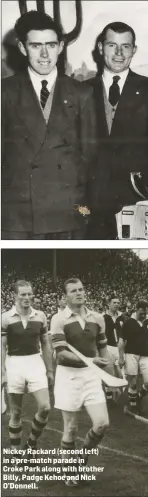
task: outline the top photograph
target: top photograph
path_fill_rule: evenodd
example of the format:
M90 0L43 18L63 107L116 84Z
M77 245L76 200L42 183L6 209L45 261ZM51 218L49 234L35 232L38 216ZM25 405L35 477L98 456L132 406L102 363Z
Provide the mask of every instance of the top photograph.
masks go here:
M3 0L1 4L2 16L2 140L1 185L2 197L1 240L148 240L148 45L148 1L116 1L82 0L70 1L49 0L45 1Z

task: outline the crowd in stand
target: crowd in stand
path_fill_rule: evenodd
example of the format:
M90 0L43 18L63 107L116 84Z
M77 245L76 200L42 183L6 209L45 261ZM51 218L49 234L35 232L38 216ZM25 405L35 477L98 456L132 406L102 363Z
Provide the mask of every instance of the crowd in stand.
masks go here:
M61 267L58 263L58 273L56 289L53 290L52 269L48 271L47 267L42 267L41 260L34 265L32 261L26 261L26 266L23 265L23 273L20 269L20 265L15 264L15 270L9 262L2 267L2 291L1 289L2 301L1 306L3 311L10 309L14 302L14 293L13 289L16 279L27 279L31 281L33 286L35 299L34 303L34 307L38 306L41 309L46 313L48 320L49 328L51 318L57 311L60 306L60 302L63 292L63 282L68 278L73 276L80 277L84 284L86 291L86 304L89 308L93 308L103 313L107 308L110 295L114 292L120 301L120 310L123 311L129 301L134 311L138 299L143 299L147 301L148 261L141 261L131 250L88 250L82 251L75 251L79 257L74 260L71 253L71 258L68 262L67 254L66 250L65 265L61 259Z

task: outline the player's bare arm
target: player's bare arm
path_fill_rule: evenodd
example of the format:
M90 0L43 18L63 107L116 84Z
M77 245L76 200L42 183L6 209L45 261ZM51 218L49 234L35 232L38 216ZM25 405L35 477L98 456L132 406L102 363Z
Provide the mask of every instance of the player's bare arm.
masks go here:
M126 340L124 340L124 339L120 337L119 340L118 346L119 352L119 366L122 368L124 366L125 362L125 350Z
M57 362L59 365L75 367L82 367L84 364L76 355L67 349L66 348L67 343L66 343L64 331L64 320L63 322L61 318L59 321L59 315L55 314L52 318L51 323L51 333L53 340L53 345L56 351L56 356Z
M100 329L100 338L102 335L102 340L100 340L101 346L98 350L99 354L99 357L94 358L93 361L96 364L100 367L106 368L106 371L110 374L114 376L114 370L112 360L108 350L106 342L105 327L105 322L104 318L101 314L97 313L96 314L96 320L99 325Z
M47 377L52 381L53 381L53 372L52 355L52 348L48 338L48 333L47 333L41 336L41 344L42 354L46 369L47 373Z
M85 365L74 353L63 348L64 349L60 348L62 349L58 348L56 352L57 360L58 364L66 366L76 367L85 366Z

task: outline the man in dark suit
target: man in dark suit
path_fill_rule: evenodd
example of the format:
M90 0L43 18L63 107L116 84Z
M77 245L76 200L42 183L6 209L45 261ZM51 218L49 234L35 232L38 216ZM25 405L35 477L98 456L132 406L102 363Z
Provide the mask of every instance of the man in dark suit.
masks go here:
M83 216L83 208L87 204L85 195L87 180L88 166L93 147L93 134L95 127L95 118L93 108L92 89L83 87L80 83L66 76L59 77L56 65L63 46L62 32L50 16L37 11L30 11L18 19L15 26L19 49L26 58L28 65L26 71L4 79L2 86L3 159L2 166L2 192L3 196L2 211L2 239L75 239L84 238L86 216Z
M116 232L116 225L115 214L121 210L123 206L137 203L140 198L132 186L130 179L130 172L141 172L145 182L148 186L148 78L140 75L130 70L130 63L137 49L135 42L135 33L131 27L121 22L114 22L106 26L97 41L98 49L103 61L103 73L88 81L93 88L97 117L98 135L98 161L91 170L90 179L90 204L92 213L91 217L92 221L89 234L90 238L103 239L115 239L117 235Z

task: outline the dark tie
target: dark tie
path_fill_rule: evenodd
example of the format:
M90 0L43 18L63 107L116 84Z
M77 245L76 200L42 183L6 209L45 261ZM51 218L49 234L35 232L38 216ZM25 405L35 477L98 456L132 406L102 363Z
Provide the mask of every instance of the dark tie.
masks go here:
M49 95L49 92L47 88L48 81L46 80L42 80L41 82L42 86L40 94L40 100L42 108L44 109L47 100Z
M112 106L114 106L118 103L120 96L120 89L118 83L119 80L121 79L120 76L114 76L113 78L113 82L109 89L109 102L110 102Z

